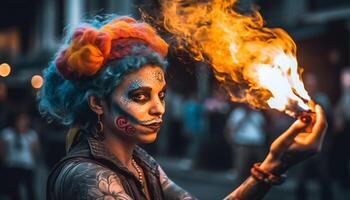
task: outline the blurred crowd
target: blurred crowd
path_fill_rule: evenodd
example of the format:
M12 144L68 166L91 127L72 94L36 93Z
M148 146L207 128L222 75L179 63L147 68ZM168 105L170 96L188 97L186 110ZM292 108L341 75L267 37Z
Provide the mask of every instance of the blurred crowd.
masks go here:
M198 94L194 92L185 95L170 89L167 91L166 104L167 111L161 131L155 144L145 146L153 155L174 158L181 158L183 164L192 169L219 170L228 170L235 174L237 182L243 181L249 174L250 167L256 162L262 161L272 141L282 133L295 120L282 113L271 110L261 111L252 109L245 105L230 102L222 88L214 84L211 89L210 96L206 98L200 98ZM35 93L28 94L34 99L34 102L20 97L10 98L8 94L9 90L5 84L1 82L0 87L0 177L7 183L0 186L0 198L19 199L26 195L25 199L38 199L37 188L44 188L47 173L37 172L44 168L47 172L65 153L65 136L67 128L53 123L49 124L41 119L36 109L35 102ZM322 152L299 166L297 172L292 174L297 182L295 189L296 199L300 200L309 199L307 184L311 180L319 184L321 196L324 200L331 200L333 196L331 184L344 189L350 188L349 164L350 156L350 105L350 68L344 68L340 75L341 95L337 102L332 102L330 97L319 89L319 78L313 74L304 74L304 80L306 88L314 101L323 107L327 115L329 127L325 142ZM45 180L39 185L38 179Z

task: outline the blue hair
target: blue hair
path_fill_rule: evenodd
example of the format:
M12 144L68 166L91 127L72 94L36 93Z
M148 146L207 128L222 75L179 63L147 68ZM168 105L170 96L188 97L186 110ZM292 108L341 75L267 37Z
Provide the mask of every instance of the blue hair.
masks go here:
M124 76L132 72L137 70L146 65L155 65L161 67L164 71L166 70L167 62L156 52L144 45L138 45L140 46L135 46L131 54L119 59L108 62L93 76L76 80L67 80L62 77L57 70L54 60L50 62L47 68L43 70L44 83L37 95L38 105L40 114L50 122L52 121L56 121L62 124L67 125L74 123L84 124L93 122L97 115L89 108L87 100L88 96L95 96L102 99L110 96L116 86L122 81ZM98 28L109 21L100 22L94 20L90 25ZM62 46L66 46L69 40L66 40L66 43Z

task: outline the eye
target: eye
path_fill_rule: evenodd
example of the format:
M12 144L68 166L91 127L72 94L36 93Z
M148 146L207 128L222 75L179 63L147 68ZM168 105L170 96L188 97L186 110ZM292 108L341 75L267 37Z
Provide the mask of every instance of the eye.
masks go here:
M138 93L131 94L130 97L133 101L138 102L145 102L149 99L149 95L145 94L147 93L142 92L138 92Z
M161 91L158 96L159 96L160 100L163 101L164 101L166 95L166 91Z

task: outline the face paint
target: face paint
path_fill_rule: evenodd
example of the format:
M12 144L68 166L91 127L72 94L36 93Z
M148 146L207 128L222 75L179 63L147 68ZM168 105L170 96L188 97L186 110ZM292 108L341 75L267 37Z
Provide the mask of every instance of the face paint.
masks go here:
M153 71L148 73L148 78L146 79L157 82L158 83L164 84L165 82L163 74L163 72L159 70L155 71Z
M115 118L114 122L116 127L120 130L129 135L133 135L134 134L136 130L130 122L130 121L135 124L146 125L148 125L154 123L160 123L163 121L159 120L146 120L142 121L137 119L126 112L116 103L113 101L111 101L111 106L113 115L116 116L113 118ZM124 107L133 102L128 97L129 92L136 89L140 88L142 85L142 81L138 80L134 80L125 91L120 99Z
M130 115L126 112L121 109L116 103L112 101L111 106L112 113L114 117L114 121L115 125L117 128L125 133L130 135L135 133L135 128L131 125L130 120L135 121L135 119Z
M132 103L132 99L131 101L128 96L129 92L130 92L141 87L142 85L142 81L140 80L134 80L123 93L123 95L121 97L121 104L122 102L123 106L126 106L131 103Z
M164 96L166 84L164 78L163 72L161 69L151 66L144 67L134 73L126 76L122 82L120 82L113 92L110 103L110 118L113 125L117 130L123 134L132 135L140 140L149 142L154 140L162 122L162 116L164 112Z
M155 71L157 72L152 72L153 74L153 78L159 82L162 83L164 83L164 79L163 74L161 71Z
M126 108L130 103L134 103L133 102L128 96L130 92L139 88L142 87L142 81L137 79L135 80L133 80L131 84L126 88L121 97L121 103L122 105L120 106L112 100L111 103L112 104L111 106L114 116L121 116L119 115L126 117L126 119L127 119L133 123L137 123L140 121L138 120L126 112L122 107Z
M136 129L130 124L129 123L127 119L124 117L120 116L116 118L115 122L116 126L119 130L123 131L127 134L129 135L133 135L135 133Z
M117 113L122 114L122 115L127 117L132 123L144 125L148 125L154 123L160 123L162 122L161 119L141 120L139 120L134 117L130 115L126 112L120 107L114 103L112 103L112 108L114 108L115 113ZM131 84L126 88L121 97L122 106L127 108L128 104L133 103L133 101L128 97L130 92L137 89L141 88L143 84L142 80L141 80L135 79L137 80L133 80ZM163 75L161 71L155 71L157 72L152 72L153 77L152 75L151 77L155 80L156 80L160 82L164 82Z
M160 119L143 120L139 120L132 116L126 112L119 106L114 102L112 100L112 104L111 106L113 115L117 117L114 118L118 118L118 116L125 116L124 118L128 121L129 121L135 124L146 125L148 125L154 123L162 123L162 120ZM130 101L132 100L127 100Z

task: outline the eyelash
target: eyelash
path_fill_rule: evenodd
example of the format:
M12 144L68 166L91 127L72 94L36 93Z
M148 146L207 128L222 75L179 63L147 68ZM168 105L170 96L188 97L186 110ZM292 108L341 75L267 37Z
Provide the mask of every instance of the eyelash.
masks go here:
M132 100L136 102L145 102L149 99L149 95L147 95L144 93L140 92L140 93L133 94L131 97Z
M134 101L139 103L143 103L147 102L150 98L150 96L149 95L142 92L140 92L138 93L132 94L130 98ZM158 96L161 101L164 101L166 94L166 93L167 92L163 91L159 93Z

